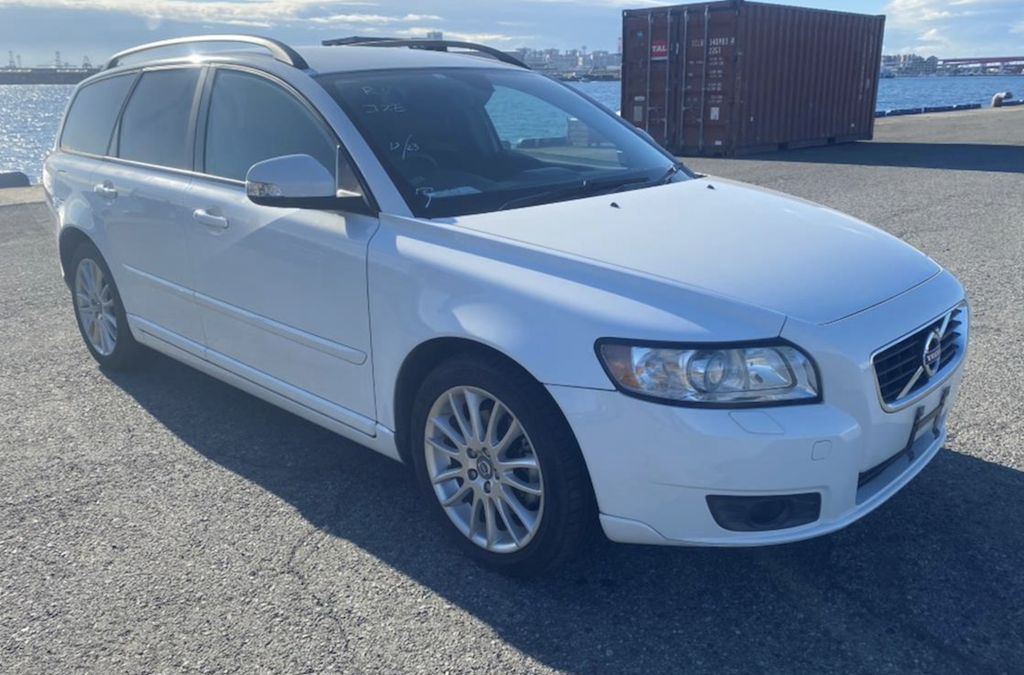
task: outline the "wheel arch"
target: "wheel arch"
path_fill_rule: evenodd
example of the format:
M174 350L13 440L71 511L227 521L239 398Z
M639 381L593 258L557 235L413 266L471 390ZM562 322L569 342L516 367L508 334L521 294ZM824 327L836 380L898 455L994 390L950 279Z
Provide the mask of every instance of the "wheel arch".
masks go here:
M88 234L83 230L74 226L65 226L60 233L58 241L59 251L59 258L63 277L66 284L70 287L71 281L69 277L69 272L75 250L83 243L89 243L96 247L96 244Z
M410 465L412 452L410 429L412 412L416 395L427 375L440 363L455 356L475 354L486 355L502 361L522 372L537 384L538 388L560 414L571 433L571 427L557 403L544 386L542 382L520 363L500 350L479 341L461 337L438 337L419 344L404 359L398 373L394 388L395 435L396 446L403 462Z

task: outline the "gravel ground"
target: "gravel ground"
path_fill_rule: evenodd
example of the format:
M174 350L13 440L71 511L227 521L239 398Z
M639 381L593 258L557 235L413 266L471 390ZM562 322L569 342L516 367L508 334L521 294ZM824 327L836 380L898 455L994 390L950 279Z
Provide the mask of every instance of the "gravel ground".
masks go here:
M921 248L961 277L972 295L975 314L972 353L947 446L921 476L880 510L842 532L815 541L759 550L660 549L596 543L583 557L552 577L523 583L482 571L458 554L425 517L405 468L161 356L131 375L98 371L77 335L43 205L19 204L0 207L0 582L0 671L7 673L716 673L1024 673L1024 401L1014 380L1020 371L1024 296L1024 114L1013 110L884 121L876 142L732 160L693 160L698 170L745 180L813 199L872 221Z

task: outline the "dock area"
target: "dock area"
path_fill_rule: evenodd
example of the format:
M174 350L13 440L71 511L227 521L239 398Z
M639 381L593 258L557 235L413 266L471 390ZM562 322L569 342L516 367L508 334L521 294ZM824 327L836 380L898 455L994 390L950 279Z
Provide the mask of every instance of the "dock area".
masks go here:
M760 549L674 549L619 546L602 541L556 576L527 583L482 572L450 546L437 546L413 482L402 466L162 356L136 373L103 373L84 348L58 268L56 246L40 187L0 190L0 453L0 658L7 673L128 672L591 673L1017 673L1024 648L1024 574L1024 400L1019 379L1024 326L1024 107L878 119L873 141L722 159L684 159L699 172L740 180L821 203L865 220L914 245L959 276L971 294L972 334L966 373L946 446L922 474L878 511L845 530L810 542ZM799 265L802 251L795 250L779 266ZM685 206L665 218L687 218Z

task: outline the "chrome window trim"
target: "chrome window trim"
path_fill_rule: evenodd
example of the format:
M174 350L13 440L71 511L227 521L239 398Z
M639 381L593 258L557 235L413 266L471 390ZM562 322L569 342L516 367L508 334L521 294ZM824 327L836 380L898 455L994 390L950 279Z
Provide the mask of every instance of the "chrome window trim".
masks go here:
M894 413L913 405L933 392L948 380L958 369L967 353L971 320L969 303L964 299L935 317L875 350L870 356L869 363L875 386L876 393L883 410L889 413ZM962 323L964 328L961 338L959 351L946 367L941 377L932 379L926 387L892 403L887 403L883 398L875 364L876 357L889 348L911 337L942 318L945 325L956 310L960 310L965 314Z
M61 152L74 155L120 164L153 170L161 171L198 178L208 179L231 184L236 186L245 187L245 182L223 177L210 175L195 171L186 169L181 169L131 160L108 155L98 155L72 150L66 150L62 149Z

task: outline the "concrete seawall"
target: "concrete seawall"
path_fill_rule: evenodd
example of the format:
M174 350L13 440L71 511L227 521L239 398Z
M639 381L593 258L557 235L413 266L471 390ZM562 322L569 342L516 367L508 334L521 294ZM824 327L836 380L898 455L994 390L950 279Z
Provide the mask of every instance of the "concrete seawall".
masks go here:
M29 187L24 187L0 189L0 207L5 206L30 203L43 201L43 191L41 186L36 185Z

